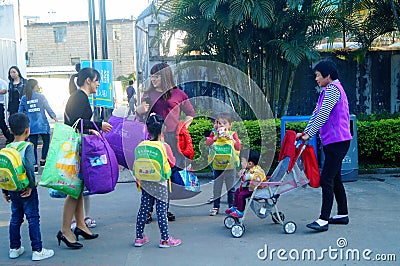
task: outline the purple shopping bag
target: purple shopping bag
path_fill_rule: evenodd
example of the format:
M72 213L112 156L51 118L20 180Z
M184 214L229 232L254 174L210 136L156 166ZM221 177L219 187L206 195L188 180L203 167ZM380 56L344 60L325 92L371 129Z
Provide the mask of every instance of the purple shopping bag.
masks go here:
M135 150L139 143L144 140L148 140L149 136L145 123L141 122L136 118L133 120L129 120L125 119L123 124L122 131L122 145L125 158L128 168L132 170L135 159Z
M94 135L82 135L82 145L81 166L84 183L91 194L103 194L108 193L114 190L117 182L119 174L118 163L114 152L105 138L101 134L100 136ZM81 132L83 132L83 120L81 120ZM94 124L96 129L98 129L95 123Z
M121 117L111 115L108 121L113 127L111 131L107 133L103 133L103 135L107 140L111 147L114 151L119 165L129 169L132 169L135 157L134 152L139 143L143 141L148 139L148 134L147 129L145 123L141 122L137 119L131 120Z
M125 119L121 117L111 115L108 121L108 123L112 125L112 127L113 127L111 131L107 133L103 133L104 138L107 140L110 146L113 150L116 156L119 165L124 166L122 167L128 168L125 157L123 149L122 140L122 134L123 124Z

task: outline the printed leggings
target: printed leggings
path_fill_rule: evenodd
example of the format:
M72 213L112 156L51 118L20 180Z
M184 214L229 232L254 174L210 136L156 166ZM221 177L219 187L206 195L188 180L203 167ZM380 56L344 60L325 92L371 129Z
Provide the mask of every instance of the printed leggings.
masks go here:
M167 212L167 201L160 200L160 198L164 198L164 195L160 197L155 196L148 194L142 187L141 203L140 208L138 212L136 224L136 238L143 238L144 230L145 225L147 220L147 216L152 208L155 201L156 205L156 208L158 223L161 235L161 240L165 241L169 239L168 227ZM161 192L167 194L167 187L165 187L165 192Z

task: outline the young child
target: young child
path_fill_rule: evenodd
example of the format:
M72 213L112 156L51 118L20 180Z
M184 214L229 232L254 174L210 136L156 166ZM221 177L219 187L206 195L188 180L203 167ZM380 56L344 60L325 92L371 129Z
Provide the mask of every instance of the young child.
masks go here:
M241 163L242 169L239 173L239 177L241 178L241 184L239 188L237 188L234 194L234 201L233 206L226 210L225 213L237 218L243 217L243 213L245 209L246 202L246 198L251 197L254 187L255 186L249 185L250 181L263 182L267 180L264 170L258 165L260 154L256 151L251 150L248 152L241 152Z
M29 141L33 143L34 147L35 163L35 172L38 172L38 164L37 151L39 135L42 139L43 143L40 162L40 166L44 166L46 161L47 155L49 149L50 139L50 126L46 116L45 110L51 118L56 122L58 121L56 115L50 106L46 98L43 94L39 93L40 88L37 80L33 79L28 79L24 92L24 96L21 98L19 107L18 112L25 113L28 117L30 121L30 132Z
M214 180L213 187L213 209L210 210L210 216L216 216L219 212L220 204L220 200L223 182L225 182L227 192L228 204L229 207L232 207L233 203L234 193L235 192L234 185L236 173L236 169L235 168L222 170L213 169ZM218 138L223 138L230 141L236 151L240 151L241 147L240 141L236 132L231 132L232 124L232 116L226 113L222 113L217 117L216 121L217 125L216 129L217 133L216 135L212 134L206 141L206 146L212 146L216 142Z
M21 151L21 158L29 180L29 186L21 191L9 191L3 190L3 196L7 202L11 202L11 208L12 212L9 229L10 243L9 258L13 259L17 258L24 253L24 248L21 244L21 238L20 229L25 214L29 224L29 234L31 242L32 252L32 260L35 261L42 260L53 256L55 251L43 248L42 245L39 220L40 220L39 211L39 206L38 193L35 184L34 164L35 160L32 144L26 146L25 152ZM14 135L14 142L8 145L13 147L17 147L19 143L25 141L28 137L30 133L29 123L29 119L24 113L16 113L10 116L9 121L10 130Z
M156 209L161 238L159 245L160 248L174 247L180 245L182 241L179 239L175 239L169 236L167 215L168 189L167 181L158 182L146 181L140 181L142 193L141 198L141 204L138 212L136 224L136 237L134 245L138 248L149 242L148 236L144 235L144 229L148 215L155 201L156 204ZM175 158L169 145L162 141L162 132L164 120L160 115L155 114L151 114L147 120L146 123L147 128L152 141L162 142L165 148L169 163L171 167L175 165Z

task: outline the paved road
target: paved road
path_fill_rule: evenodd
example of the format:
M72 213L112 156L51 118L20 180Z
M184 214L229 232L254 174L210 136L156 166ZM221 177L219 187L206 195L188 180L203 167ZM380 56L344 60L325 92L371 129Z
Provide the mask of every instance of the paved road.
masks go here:
M100 238L93 240L82 240L84 248L77 250L71 250L62 245L57 247L56 234L60 227L63 204L63 199L50 199L45 188L39 188L42 236L45 247L54 249L56 254L53 258L36 263L31 262L30 245L27 224L23 224L22 230L23 244L28 252L16 260L8 260L8 224L10 213L9 205L4 201L0 201L0 265L178 265L306 265L312 263L308 256L315 250L318 263L324 265L399 265L400 257L400 223L400 178L387 175L379 176L380 180L372 176L363 176L358 181L345 184L348 194L350 213L350 224L346 226L331 226L328 232L320 233L311 232L304 226L317 217L320 204L320 189L301 188L284 195L278 200L278 205L285 214L287 220L296 221L298 228L294 235L284 234L281 226L272 223L270 217L260 219L251 211L246 222L246 231L242 238L233 238L228 230L223 226L224 214L213 217L208 216L209 205L204 204L196 207L171 206L172 211L177 215L177 220L169 223L170 235L183 239L183 243L180 247L165 249L158 248L159 230L155 221L146 226L146 233L150 239L149 243L140 248L133 247L135 232L135 218L138 210L140 195L133 183L119 183L114 192L104 195L93 195L92 200L92 214L99 224L93 231L100 234ZM362 257L362 253L372 259L377 255L394 254L397 261L387 262L367 261ZM352 255L360 251L360 260L353 260ZM348 245L342 248L338 247L337 239ZM267 257L260 250L268 248ZM299 253L299 260L292 259ZM210 191L202 191L207 197ZM277 252L281 248L280 259Z

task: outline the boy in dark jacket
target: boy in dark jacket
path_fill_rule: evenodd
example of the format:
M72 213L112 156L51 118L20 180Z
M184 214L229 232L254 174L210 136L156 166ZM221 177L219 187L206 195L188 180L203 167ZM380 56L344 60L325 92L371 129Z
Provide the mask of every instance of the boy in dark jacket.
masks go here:
M24 214L29 224L29 234L31 242L32 252L32 260L35 261L42 260L53 256L55 251L43 248L41 239L40 226L39 205L38 194L35 183L34 164L35 161L32 144L29 144L21 156L22 161L29 179L29 185L21 191L11 191L3 190L3 196L7 202L11 202L11 211L12 211L9 229L10 241L9 259L16 259L24 253L24 248L21 244L21 238L20 229L23 222ZM11 131L14 135L14 142L10 144L12 146L17 145L27 139L30 133L29 123L29 119L24 113L17 113L10 116L9 123Z

